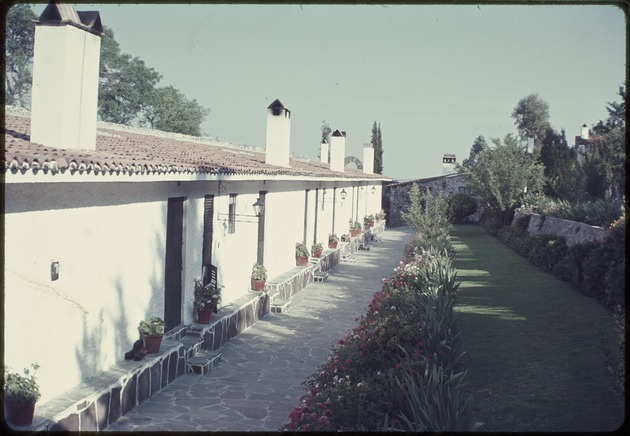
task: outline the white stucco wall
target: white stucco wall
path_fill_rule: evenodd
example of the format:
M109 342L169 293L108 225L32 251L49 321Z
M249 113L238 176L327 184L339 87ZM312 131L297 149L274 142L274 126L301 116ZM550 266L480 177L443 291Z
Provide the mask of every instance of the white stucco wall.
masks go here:
M167 193L165 184L158 186L135 186L126 193L128 197L145 198L145 201L116 205L107 204L123 195L100 187L100 196L92 188L78 185L64 187L64 193L53 200L46 195L46 186L33 193L34 185L6 186L7 209L16 211L5 215L5 331L5 362L16 369L36 362L40 363L39 377L43 401L69 389L83 378L108 367L119 359L138 337L137 326L140 320L151 314L161 314L163 303L164 246L165 236L166 204L156 198ZM59 261L59 280L51 281L51 261ZM78 207L88 203L91 207Z
M214 195L213 236L213 264L219 268L219 285L223 285L223 306L249 293L251 268L257 259L258 225L252 206L261 191L267 191L265 202L265 239L264 262L271 279L295 267L295 243L304 240L305 189L309 189L307 248L311 246L315 229L315 192L319 195L317 215L317 241L326 246L328 236L333 230L333 198L335 202L335 233L340 236L348 231L348 220L355 212L352 183L283 181L213 182L173 182L144 183L9 183L5 185L5 318L5 362L17 370L36 362L40 364L39 378L43 402L71 388L81 381L121 360L138 336L137 323L149 316L164 316L164 277L166 241L167 206L169 198L184 197L184 220L182 294L182 322L187 325L195 320L193 304L194 278L201 276L204 206L204 195ZM377 193L359 199L359 206L374 213L380 209L380 188L378 184ZM236 194L236 232L228 233L229 194ZM59 280L51 280L51 262L59 262ZM349 194L343 202L339 195L343 188ZM371 184L362 190L371 193Z

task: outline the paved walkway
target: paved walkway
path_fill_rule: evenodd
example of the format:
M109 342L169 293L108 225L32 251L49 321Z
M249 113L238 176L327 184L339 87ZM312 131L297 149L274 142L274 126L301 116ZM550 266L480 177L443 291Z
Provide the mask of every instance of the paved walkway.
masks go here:
M353 264L339 264L330 272L329 279L323 283L311 283L294 297L292 308L286 314L270 314L222 347L222 363L204 376L188 374L182 376L106 429L108 431L279 431L288 421L288 416L306 391L302 384L330 354L331 348L350 329L356 325L355 318L364 313L374 293L380 289L382 279L390 276L403 256L403 247L413 234L409 228L388 229L379 236L383 239L373 244L371 251L360 251L355 254L359 260Z

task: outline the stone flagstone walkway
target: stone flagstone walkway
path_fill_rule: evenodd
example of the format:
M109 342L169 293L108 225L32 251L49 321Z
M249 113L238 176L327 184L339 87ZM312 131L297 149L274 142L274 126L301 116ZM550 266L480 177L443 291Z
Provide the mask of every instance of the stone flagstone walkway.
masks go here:
M380 235L381 241L373 243L371 250L357 252L358 261L353 264L339 264L332 270L327 282L310 284L295 296L289 313L268 315L222 347L222 363L204 376L185 374L106 429L106 431L279 431L288 421L288 416L306 390L302 384L327 358L333 345L357 324L355 319L365 312L374 292L379 290L383 278L389 277L403 256L403 249L413 232L407 227L387 230Z

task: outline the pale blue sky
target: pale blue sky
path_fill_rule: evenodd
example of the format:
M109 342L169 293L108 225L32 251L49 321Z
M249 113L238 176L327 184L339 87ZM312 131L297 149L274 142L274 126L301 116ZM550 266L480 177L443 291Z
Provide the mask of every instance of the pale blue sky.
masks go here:
M264 146L267 104L280 97L292 112L291 151L315 159L319 149L321 120L326 120L332 129L347 130L346 152L362 159L363 143L370 141L372 122L380 122L384 146L384 174L397 179L429 177L442 174L441 158L444 153L455 153L459 163L467 156L476 137L483 134L487 140L517 132L511 114L520 99L534 92L549 104L551 125L558 130L565 128L570 145L584 123L590 126L607 117L606 103L618 100L616 92L625 79L625 16L620 8L601 5L365 5L150 5L78 4L76 10L99 10L103 24L112 28L123 52L139 57L164 76L159 85L172 85L211 110L202 127L202 133L227 141ZM33 10L39 15L45 5L36 5Z

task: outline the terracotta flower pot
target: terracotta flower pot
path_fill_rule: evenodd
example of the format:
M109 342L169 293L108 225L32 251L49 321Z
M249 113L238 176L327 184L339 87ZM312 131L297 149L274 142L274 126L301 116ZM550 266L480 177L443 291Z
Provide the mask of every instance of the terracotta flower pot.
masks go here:
M361 233L361 229L354 229L352 230L351 231L351 237L355 237L359 235Z
M338 241L329 241L328 243L328 247L332 249L336 249L337 247Z
M214 309L197 309L197 322L202 324L206 324L210 323L211 317L213 310Z
M33 419L35 406L35 402L25 405L21 403L16 402L8 398L6 401L7 412L9 421L17 426L31 426Z
M308 265L308 257L298 256L296 256L296 265L299 266L304 266Z
M264 291L265 285L265 280L256 279L252 279L252 290L259 292Z
M318 249L314 251L313 256L313 257L318 258L320 258L322 254L322 249Z
M143 335L145 346L147 349L148 353L158 353L159 351L163 335L155 336L153 336Z

